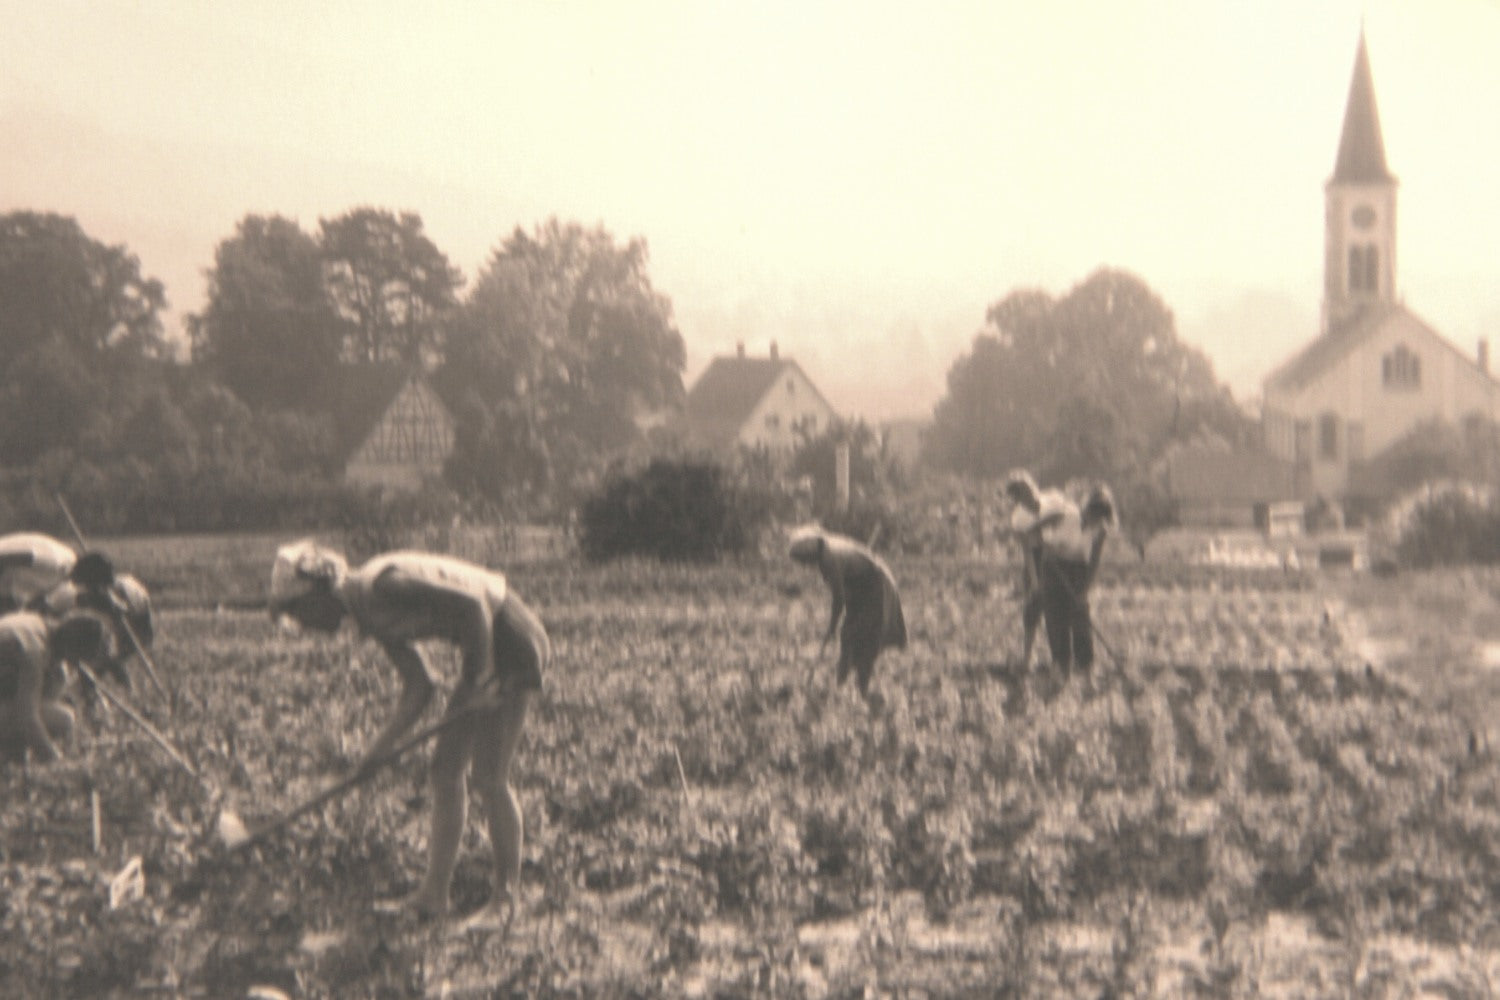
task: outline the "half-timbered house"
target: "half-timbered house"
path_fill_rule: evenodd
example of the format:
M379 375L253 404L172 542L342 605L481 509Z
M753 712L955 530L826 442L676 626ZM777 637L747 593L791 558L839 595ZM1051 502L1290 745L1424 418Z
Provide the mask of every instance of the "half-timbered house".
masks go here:
M333 395L334 420L344 458L344 477L349 483L412 491L442 476L443 466L453 449L455 433L452 413L422 373L396 366L370 365L341 369Z

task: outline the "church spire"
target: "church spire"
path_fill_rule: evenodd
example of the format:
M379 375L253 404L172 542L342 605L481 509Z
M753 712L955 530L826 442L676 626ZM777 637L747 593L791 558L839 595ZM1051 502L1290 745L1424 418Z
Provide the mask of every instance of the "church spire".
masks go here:
M1387 166L1365 36L1361 30L1333 175L1325 186L1325 243L1323 329L1329 331L1372 305L1396 302L1396 195L1398 182Z
M1387 167L1365 37L1362 29L1346 106L1341 137L1332 181L1336 183L1356 183L1389 182L1394 180Z

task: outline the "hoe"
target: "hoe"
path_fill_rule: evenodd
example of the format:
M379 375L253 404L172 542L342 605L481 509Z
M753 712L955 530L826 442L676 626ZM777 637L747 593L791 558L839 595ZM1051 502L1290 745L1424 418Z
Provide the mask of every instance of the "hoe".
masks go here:
M362 784L415 748L425 743L484 706L474 706L451 714L410 736L365 768L333 784L304 801L251 830L230 810L223 810L218 818L217 829L220 845L230 852L241 850L277 831L328 802L340 797Z

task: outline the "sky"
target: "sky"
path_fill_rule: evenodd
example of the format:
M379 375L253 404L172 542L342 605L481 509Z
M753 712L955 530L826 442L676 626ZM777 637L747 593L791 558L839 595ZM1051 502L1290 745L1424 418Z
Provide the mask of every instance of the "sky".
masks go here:
M770 350L795 358L841 413L873 420L929 416L992 303L1023 287L1061 295L1103 266L1136 274L1172 309L1180 337L1206 353L1239 399L1252 403L1266 373L1317 334L1322 277L1324 185L1332 171L1358 39L1367 39L1388 163L1398 178L1397 291L1408 307L1467 353L1500 325L1500 0L1085 0L938 2L516 2L0 0L0 208L71 215L93 239L127 246L167 288L169 333L202 307L215 249L248 213L285 215L315 234L320 221L364 205L419 213L429 237L472 282L504 237L554 216L648 243L652 285L669 297L687 348L689 385L715 355Z

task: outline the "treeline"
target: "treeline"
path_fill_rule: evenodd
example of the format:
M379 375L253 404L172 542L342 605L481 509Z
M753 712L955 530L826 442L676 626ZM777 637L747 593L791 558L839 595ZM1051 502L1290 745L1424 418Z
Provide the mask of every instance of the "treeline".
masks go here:
M640 499L620 482L672 454L670 441L643 432L682 404L685 349L668 297L652 285L645 240L617 241L606 229L553 220L503 236L471 282L426 235L419 215L361 206L309 229L281 215L247 215L219 244L207 269L205 307L186 318L188 357L165 340L161 319L167 292L125 247L100 244L68 217L25 211L0 217L0 516L12 524L44 524L59 492L69 497L97 531L212 530L447 518L458 512L561 521L607 494ZM1082 477L1114 482L1133 538L1141 545L1176 517L1160 471L1174 448L1207 440L1239 448L1256 433L1203 354L1177 339L1172 313L1138 277L1106 268L1059 297L1017 289L991 306L968 352L954 361L918 464L898 470L878 432L856 420L839 425L767 470L768 456L716 457L718 484L757 483L763 500L729 502L726 510L771 509L776 517L809 514L857 535L929 548L930 510L970 506L966 494L1023 465L1051 484ZM352 368L422 369L456 415L456 443L439 489L394 503L343 484L341 472L352 443L337 409ZM842 443L851 448L853 489L847 508L832 504L833 450ZM703 456L682 454L676 476L690 478Z
M607 230L552 220L502 239L463 297L464 276L426 236L418 215L359 207L308 232L282 216L247 215L215 249L204 310L187 318L191 354L184 364L163 335L164 289L126 248L97 242L68 217L26 211L0 216L0 511L6 523L45 524L60 491L74 501L97 531L198 530L357 521L383 505L372 493L343 485L339 476L351 445L336 406L349 368L380 365L424 370L458 417L456 448L445 473L448 490L393 502L397 509L432 516L458 506L547 517L565 510L604 458L639 443L638 418L680 405L685 349L667 298L651 286L645 241L617 242Z

